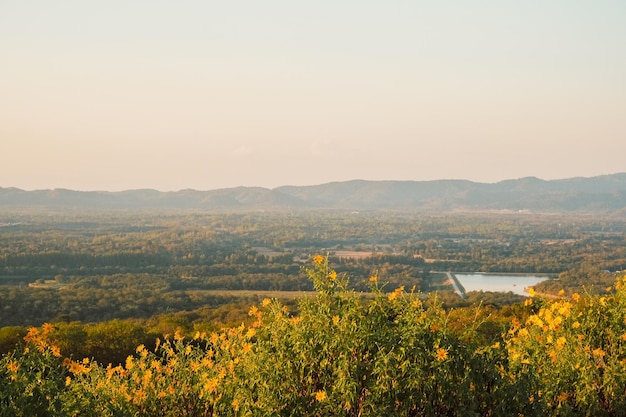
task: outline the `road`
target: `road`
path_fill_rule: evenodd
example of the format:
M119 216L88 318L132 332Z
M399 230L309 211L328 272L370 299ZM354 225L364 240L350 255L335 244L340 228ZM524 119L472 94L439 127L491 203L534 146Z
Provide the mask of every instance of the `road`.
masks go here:
M463 299L467 298L467 296L464 290L458 281L458 279L449 271L445 273L453 287L455 292Z

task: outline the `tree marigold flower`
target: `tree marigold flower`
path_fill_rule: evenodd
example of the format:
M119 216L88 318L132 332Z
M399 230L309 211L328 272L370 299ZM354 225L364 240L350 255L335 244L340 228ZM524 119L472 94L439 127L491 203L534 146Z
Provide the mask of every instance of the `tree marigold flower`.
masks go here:
M54 326L52 324L48 323L44 323L42 326L42 332L45 336L46 335L50 333L54 330Z
M19 366L16 361L10 360L7 365L8 370L12 372L12 373L16 373L18 371L19 367Z
M602 349L601 348L597 348L593 350L592 353L594 356L598 356L602 357L605 356L606 352Z
M438 361L442 361L448 358L448 353L446 349L442 348L438 348L436 352L436 358Z
M315 397L318 402L321 402L326 400L327 398L326 391L324 390L320 390L315 393Z
M79 362L71 361L70 366L69 364L69 369L73 374L77 375L86 371L85 367L80 363Z
M57 357L61 357L61 355L60 348L58 346L54 345L52 346L51 347L51 351L53 355L53 356Z

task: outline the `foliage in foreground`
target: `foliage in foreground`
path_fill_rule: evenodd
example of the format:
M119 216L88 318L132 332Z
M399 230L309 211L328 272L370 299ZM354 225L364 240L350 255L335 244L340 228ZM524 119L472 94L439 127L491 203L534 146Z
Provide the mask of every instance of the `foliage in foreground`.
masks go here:
M376 297L365 301L357 294L346 289L348 280L329 268L327 257L315 256L312 268L306 270L317 291L317 297L301 299L295 316L276 300L267 300L249 311L253 324L208 334L198 332L188 339L178 332L157 341L155 350L142 345L120 366L104 366L88 359L78 361L63 359L51 324L29 330L24 348L0 358L0 416L243 416L247 415L314 416L445 415L449 416L544 415L576 416L626 415L626 291L622 277L610 294L600 297L574 294L573 298L528 302L533 312L525 322L515 321L499 342L485 344L476 332L481 321L468 319L464 330L459 330L435 298L425 302L420 295L400 289L384 294L374 276L369 280Z

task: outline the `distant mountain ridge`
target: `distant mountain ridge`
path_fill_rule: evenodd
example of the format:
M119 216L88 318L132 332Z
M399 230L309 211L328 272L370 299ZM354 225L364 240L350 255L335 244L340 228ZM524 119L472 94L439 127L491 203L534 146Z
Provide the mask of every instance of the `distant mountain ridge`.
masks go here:
M145 189L116 192L94 191L77 191L62 189L27 191L16 188L0 188L0 208L37 207L55 209L193 209L216 210L317 209L376 210L468 211L500 210L548 212L567 212L626 211L626 172L587 178L581 177L557 180L544 180L533 177L506 180L495 183L481 183L464 180L407 181L376 181L358 180L335 182L309 186L283 186L272 189L257 187L238 187L206 191L186 190L167 192Z

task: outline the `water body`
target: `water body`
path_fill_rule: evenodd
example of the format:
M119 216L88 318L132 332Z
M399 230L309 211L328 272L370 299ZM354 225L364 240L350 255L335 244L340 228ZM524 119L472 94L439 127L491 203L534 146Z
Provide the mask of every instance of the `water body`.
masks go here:
M473 291L512 292L516 294L527 296L526 289L548 279L548 277L535 276L529 275L508 275L486 274L475 273L473 274L462 274L456 273L454 274L465 289L466 292Z

